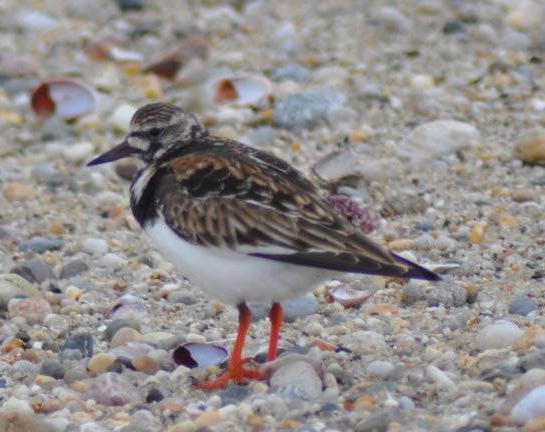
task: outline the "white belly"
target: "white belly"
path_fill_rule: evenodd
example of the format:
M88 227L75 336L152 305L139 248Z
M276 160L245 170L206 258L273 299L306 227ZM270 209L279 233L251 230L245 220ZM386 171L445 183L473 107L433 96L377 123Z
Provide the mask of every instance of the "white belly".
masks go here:
M211 296L226 303L237 304L243 301L252 302L268 302L279 301L299 296L313 289L331 277L332 272L315 268L299 266L245 255L220 249L211 249L191 244L178 237L166 224L162 219L158 218L154 223L146 226L145 230L157 247L168 260L172 262L181 273L197 284Z

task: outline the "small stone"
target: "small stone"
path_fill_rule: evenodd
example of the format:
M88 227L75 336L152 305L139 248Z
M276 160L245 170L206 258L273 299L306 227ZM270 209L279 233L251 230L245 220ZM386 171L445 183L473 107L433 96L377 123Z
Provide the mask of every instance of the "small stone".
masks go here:
M49 250L56 251L54 250L59 250L64 246L64 241L60 238L52 238L36 237L31 239L20 242L19 249L22 252L32 251L40 254Z
M297 318L302 317L316 313L318 309L318 302L314 294L310 293L306 295L281 302L284 312L284 320L287 322L294 322Z
M58 361L54 360L45 360L42 364L40 368L40 374L52 377L56 379L63 379L65 371L62 365Z
M453 279L444 279L435 284L427 296L429 306L437 306L441 305L459 307L463 306L467 300L467 292L465 288L461 286Z
M135 175L138 171L138 166L134 159L126 158L119 161L115 164L115 171L117 175L126 180L132 180Z
M154 387L155 388L150 389L147 394L146 397L146 403L155 403L159 402L164 399L164 397L160 390Z
M509 305L509 314L515 314L525 316L531 312L538 309L538 305L536 301L528 297L521 297L513 300Z
M6 400L4 400L0 408L0 430L8 432L16 431L57 432L61 430L54 427L50 422L35 414L31 404L27 401L22 399L18 399L13 396Z
M93 357L93 336L89 333L78 333L70 336L67 340L63 346L64 351L67 349L78 350L81 352L84 357Z
M194 422L194 425L198 431L198 429L202 429L206 430L220 422L221 418L218 411L205 411L196 418Z
M76 259L64 265L60 273L60 279L66 279L74 277L86 272L89 270L89 266L85 261L80 259Z
M500 349L507 348L514 344L523 334L524 332L514 324L508 321L499 321L495 323L484 327L479 333L477 340L477 346L480 350L495 349Z
M98 403L111 406L122 406L131 403L138 402L140 398L138 391L129 379L125 376L111 372L101 374L89 381L89 386L90 394Z
M12 364L11 378L16 379L33 379L38 372L38 367L33 363L29 361L25 360L19 360Z
M545 416L545 385L543 385L533 389L514 406L511 412L511 418L520 424L524 424L533 419L540 417Z
M530 352L521 357L517 365L522 371L529 371L536 368L545 368L545 349L541 349L539 350Z
M104 267L112 271L116 269L122 268L126 263L125 259L119 255L114 253L108 253L104 255L99 259L99 264Z
M11 318L16 317L20 317L24 318L28 325L32 325L42 323L46 315L52 312L50 304L42 298L27 298L25 299L17 300L15 299L10 301L8 305L8 311Z
M409 215L424 213L428 207L427 202L420 196L412 194L399 194L391 198L385 200L381 213L384 217L391 217L399 215Z
M37 297L40 293L37 288L22 277L16 274L0 274L0 310L7 310L9 301L17 296L26 297Z
M514 149L514 156L526 163L533 164L545 165L545 128L535 128L526 132L516 141Z
M379 360L371 362L367 366L367 373L372 376L383 379L387 379L392 376L392 375L395 370L395 366L389 361L384 361Z
M12 202L16 202L27 201L31 199L35 196L35 189L32 185L24 183L18 182L9 182L4 185L3 192L4 196L8 201Z
M409 19L398 9L393 7L383 6L377 16L377 18L387 31L398 32L405 32L411 29L411 23Z
M226 388L217 393L221 400L222 406L232 405L236 405L240 403L249 395L249 391L247 386L232 384Z
M108 325L105 331L105 336L107 340L111 341L115 334L122 328L126 327L131 328L137 331L141 330L140 329L140 324L137 320L125 319L115 319Z
M137 11L142 10L145 6L146 4L146 0L116 0L116 2L121 10L125 12L128 11Z
M270 384L272 388L292 386L296 387L312 400L320 396L322 392L322 382L313 367L308 362L302 361L294 361L286 364L273 373L270 379Z
M389 426L392 421L391 415L383 412L374 414L369 418L358 423L355 427L354 432L386 432L389 430Z
M88 364L87 362L87 367L90 373L94 376L98 375L107 371L109 367L113 364L117 357L115 355L108 353L98 353L89 359Z
M429 234L422 234L422 235L414 239L413 242L416 249L425 250L429 250L434 248L435 244L435 239Z
M125 133L129 130L129 125L133 115L136 111L136 108L130 105L122 105L117 107L110 117L110 122L116 132Z
M82 162L88 160L93 155L94 151L94 145L89 142L82 142L67 146L63 152L63 156L69 161L75 163Z
M143 355L145 356L140 356L133 359L131 363L135 369L141 372L151 375L155 374L159 369L159 365L154 359L149 356Z
M115 347L124 345L130 342L138 341L142 339L142 334L133 328L129 327L122 327L115 333L111 340L111 347ZM124 320L118 320L121 321L126 321Z
M98 256L99 255L105 255L108 251L108 245L106 240L98 238L89 238L84 240L82 245L84 251L90 254Z
M11 273L17 274L21 276L30 282L34 282L39 284L47 280L54 278L53 272L50 266L46 264L40 259L36 258L19 263L10 270Z
M57 184L60 174L56 168L52 163L44 162L33 166L31 172L31 178L38 183L49 184Z
M314 127L320 120L325 120L332 109L342 106L346 99L345 95L331 90L314 90L291 95L276 103L274 111L274 121L281 127L293 129Z
M425 161L435 159L468 148L474 147L481 143L482 139L478 130L470 124L452 120L439 120L432 122L423 124L414 129L407 137L404 146L401 150L406 152L408 157L415 161Z
M462 22L458 20L450 20L452 21L447 21L443 27L443 33L448 34L464 33L466 28L465 24Z
M88 375L86 370L84 366L79 365L66 371L64 375L64 381L69 385L76 381L80 381L84 380L88 378Z

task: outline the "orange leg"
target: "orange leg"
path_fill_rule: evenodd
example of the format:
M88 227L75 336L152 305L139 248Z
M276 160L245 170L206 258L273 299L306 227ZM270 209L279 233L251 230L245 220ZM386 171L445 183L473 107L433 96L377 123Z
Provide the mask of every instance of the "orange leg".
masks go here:
M237 336L228 365L227 371L215 380L210 381L198 382L196 386L206 390L214 390L224 387L231 380L239 382L245 378L262 379L263 375L260 371L243 367L244 361L242 357L243 349L245 340L251 321L251 313L245 302L238 304L239 316L239 324Z
M267 361L273 361L277 356L277 349L280 332L281 327L283 319L283 311L282 307L280 303L273 303L269 313L271 328L269 344L269 348L267 356Z

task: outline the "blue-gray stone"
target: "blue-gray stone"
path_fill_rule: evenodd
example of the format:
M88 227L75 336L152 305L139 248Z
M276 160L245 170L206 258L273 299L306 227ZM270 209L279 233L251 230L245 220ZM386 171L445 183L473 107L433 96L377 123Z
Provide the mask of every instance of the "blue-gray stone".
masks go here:
M93 338L91 334L87 333L81 333L79 334L75 334L70 336L67 340L63 346L63 350L69 350L67 349L75 350L79 350L84 357L93 357Z
M41 283L47 280L54 278L54 275L51 267L46 264L41 260L36 258L24 261L19 263L10 270L10 273L14 273L19 275L25 279L32 283Z
M146 1L144 0L117 0L117 3L120 9L124 11L135 11L143 9L145 7Z
M509 314L515 314L525 316L538 308L538 304L535 300L528 297L520 297L513 300L509 305Z
M279 80L290 79L299 82L307 81L310 77L310 71L306 68L298 64L290 63L272 70L272 75L275 80Z
M84 260L78 259L70 262L63 266L63 269L61 270L60 277L61 279L71 278L81 274L89 270L88 264Z
M56 379L62 379L64 376L64 369L62 365L58 361L48 359L50 360L45 360L42 364L40 368L40 374L52 377Z
M341 106L346 100L345 94L330 90L312 90L291 95L280 101L276 105L274 111L274 120L278 126L291 129L310 128L318 124L319 121L324 120L332 109Z
M247 397L249 393L248 387L234 384L231 384L230 386L223 390L218 393L221 399L222 407L230 404L237 405L243 401Z
M38 253L42 253L49 250L60 250L64 244L63 239L59 238L54 238L36 237L31 239L22 241L19 246L19 250L22 252L32 251Z
M307 295L284 301L281 302L284 312L284 321L291 322L300 317L316 313L318 306L318 302L313 294L307 294ZM265 318L268 316L271 305L268 303L250 303L249 305L252 315L252 320L255 322Z

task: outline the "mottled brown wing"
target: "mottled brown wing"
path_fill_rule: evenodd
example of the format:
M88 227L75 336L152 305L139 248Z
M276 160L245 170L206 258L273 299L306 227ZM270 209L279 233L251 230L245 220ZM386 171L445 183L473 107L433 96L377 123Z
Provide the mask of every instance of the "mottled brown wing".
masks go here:
M340 271L412 277L434 278L434 274L391 253L368 239L343 218L335 214L316 189L303 175L283 161L269 154L252 149L240 152L237 146L228 149L222 148L216 151L194 152L165 162L167 171L158 187L158 201L164 204L161 210L167 223L180 235L194 244L228 249L241 253L301 265Z

